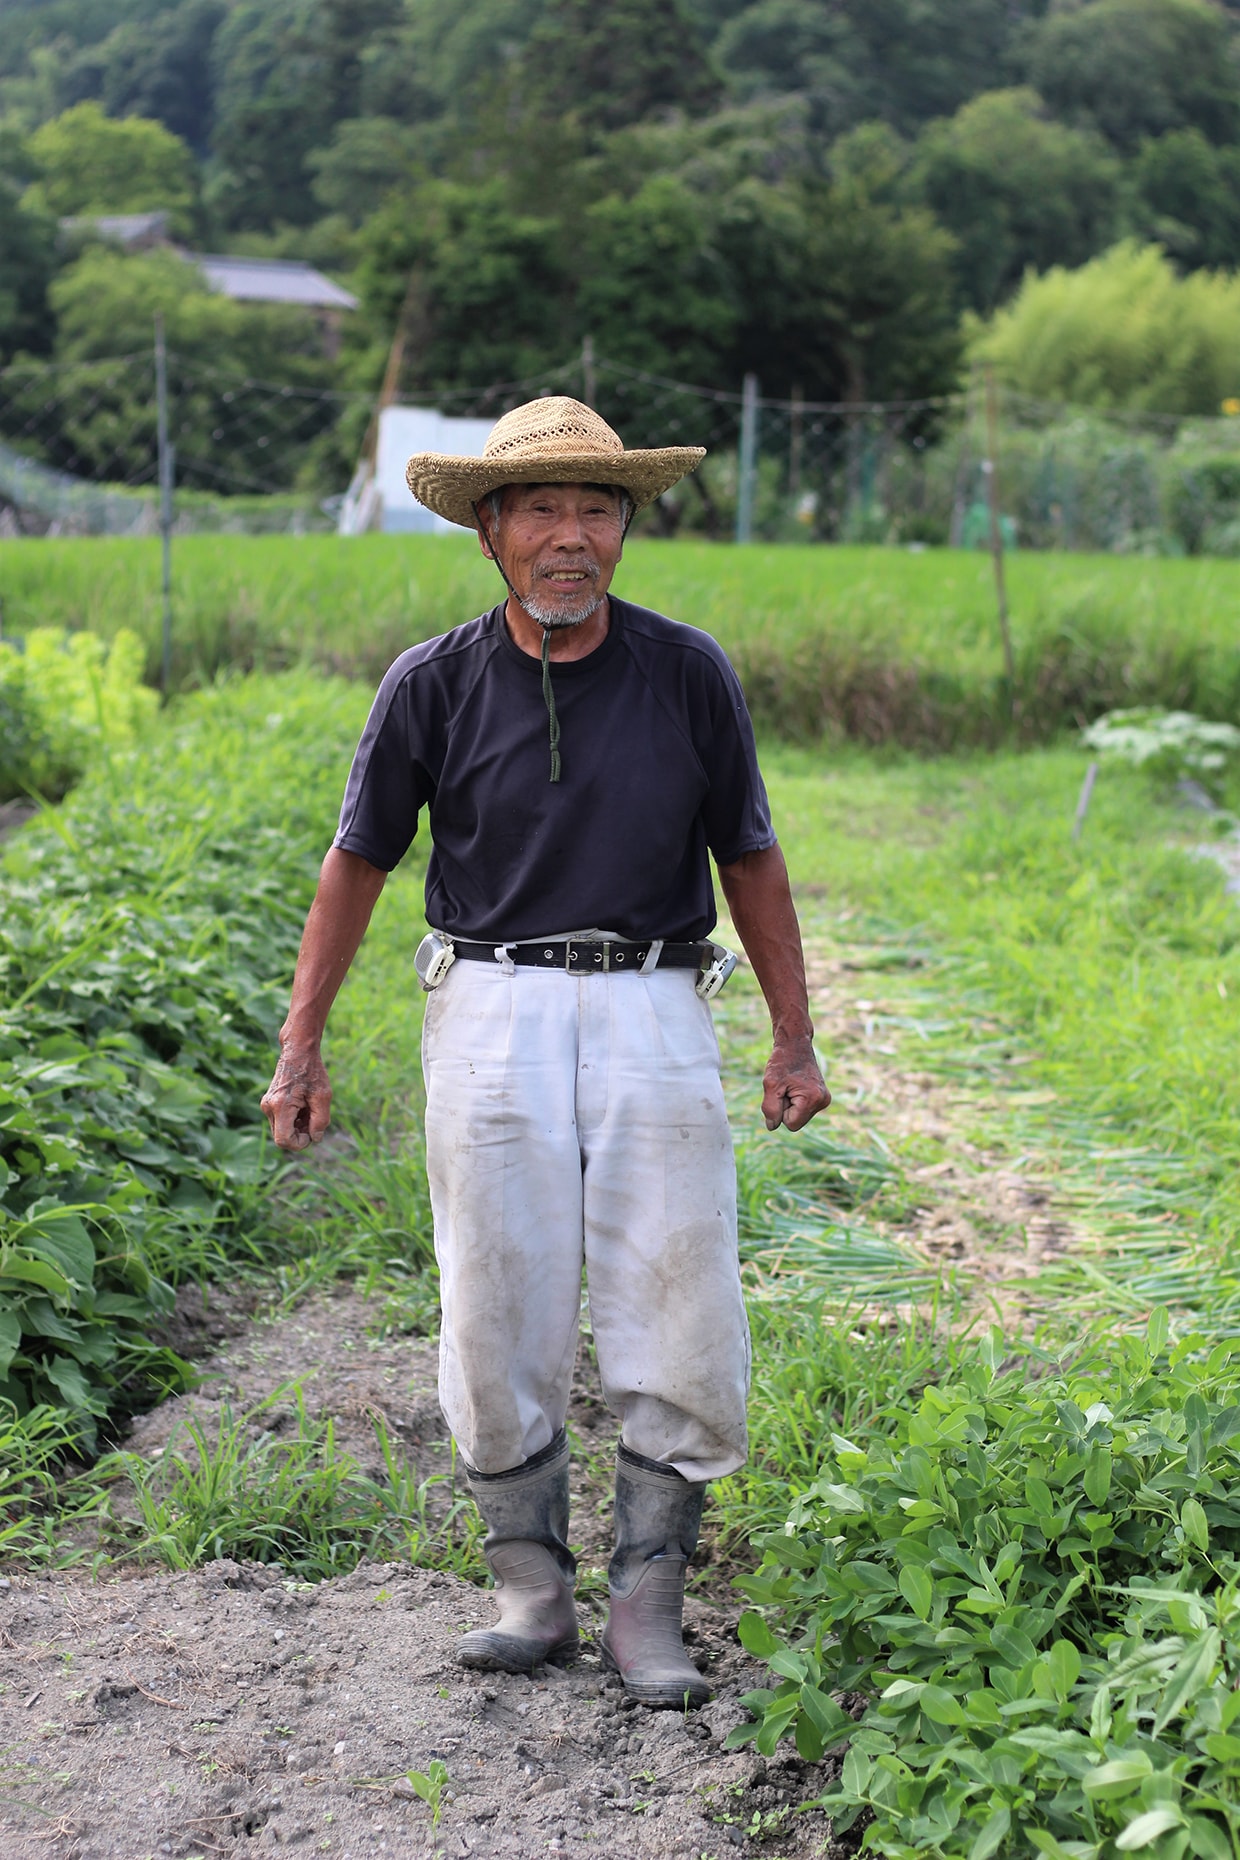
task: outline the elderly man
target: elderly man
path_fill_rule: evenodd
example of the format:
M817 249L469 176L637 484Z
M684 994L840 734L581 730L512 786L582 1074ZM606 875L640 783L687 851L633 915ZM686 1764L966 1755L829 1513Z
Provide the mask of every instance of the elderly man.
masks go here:
M709 636L608 595L630 517L702 460L700 448L629 451L595 412L570 398L542 398L498 421L479 460L423 455L409 461L409 485L424 505L476 531L509 590L492 612L401 655L384 678L352 766L337 835L308 918L275 1076L262 1104L280 1146L298 1150L325 1132L331 1095L319 1048L331 1002L359 945L386 875L405 855L425 805L433 841L425 891L430 934L415 961L429 995L424 1036L428 1163L442 1295L440 1398L483 1520L500 1618L459 1643L465 1666L524 1672L577 1651L565 1424L578 1332L583 1262L603 1393L621 1422L604 1657L635 1699L657 1706L703 1701L710 1693L681 1644L685 1565L696 1548L706 1484L743 1464L749 1348L737 1259L734 1168L708 1000L732 960L709 939L716 920L708 854L770 1010L774 1039L762 1097L767 1127L797 1130L830 1101L814 1056L798 926L737 677Z

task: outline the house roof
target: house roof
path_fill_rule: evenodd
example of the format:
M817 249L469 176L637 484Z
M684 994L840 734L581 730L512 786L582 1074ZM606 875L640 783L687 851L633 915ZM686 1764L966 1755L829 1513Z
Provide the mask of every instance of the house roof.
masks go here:
M89 230L104 238L125 246L166 241L170 218L168 210L158 209L139 213L72 216L61 219L60 225L68 231Z
M201 254L187 254L212 288L236 300L292 304L310 308L357 309L358 299L304 261L264 259Z

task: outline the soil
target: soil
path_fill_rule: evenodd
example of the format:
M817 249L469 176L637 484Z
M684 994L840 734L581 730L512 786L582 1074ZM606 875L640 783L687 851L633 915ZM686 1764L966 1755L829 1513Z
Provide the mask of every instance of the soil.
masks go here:
M369 1562L350 1575L310 1586L285 1579L276 1567L219 1560L187 1574L138 1569L98 1579L12 1574L0 1589L0 1851L6 1860L149 1860L293 1850L333 1856L482 1856L720 1860L739 1849L796 1860L830 1850L830 1826L819 1811L794 1812L826 1789L834 1769L722 1749L728 1730L746 1719L740 1695L771 1678L737 1643L735 1602L689 1596L685 1644L714 1687L713 1701L694 1714L634 1707L599 1662L601 1567L608 1553L607 1476L614 1431L583 1350L569 1421L574 1450L575 1538L581 1545L583 1654L576 1664L523 1676L469 1673L454 1664L454 1642L494 1613L487 1592L454 1575ZM333 1415L337 1446L379 1474L374 1419L381 1416L421 1477L450 1471L450 1451L435 1395L435 1348L422 1340L380 1335L384 1311L347 1288L250 1326L209 1364L205 1385L137 1420L126 1446L149 1459L169 1451L190 1419L211 1433L226 1404L235 1417L263 1404L251 1427L271 1429L294 1421L298 1386L308 1416ZM448 1769L438 1826L408 1775L428 1776L436 1760Z

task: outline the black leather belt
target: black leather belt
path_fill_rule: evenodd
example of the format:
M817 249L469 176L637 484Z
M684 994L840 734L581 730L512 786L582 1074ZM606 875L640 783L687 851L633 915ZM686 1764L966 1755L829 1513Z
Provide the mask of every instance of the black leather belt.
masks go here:
M640 971L651 951L652 943L588 940L561 940L542 943L508 944L505 952L514 965L565 970L571 974ZM665 942L659 951L655 967L700 969L709 946L702 943ZM453 944L455 955L466 960L494 962L498 960L495 945L457 940Z

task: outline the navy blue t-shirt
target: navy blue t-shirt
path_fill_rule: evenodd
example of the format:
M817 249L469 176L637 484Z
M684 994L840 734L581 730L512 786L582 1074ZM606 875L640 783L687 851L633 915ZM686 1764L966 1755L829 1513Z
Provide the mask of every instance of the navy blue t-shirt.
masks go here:
M541 662L514 644L501 608L401 654L380 686L351 769L335 844L388 871L397 865L415 837L419 810L427 806L433 845L425 887L428 922L463 939L499 943L598 925L630 939L700 940L717 921L708 854L724 865L775 842L740 681L717 643L702 632L612 597L608 635L592 654L550 667L561 735L562 779L553 785Z

